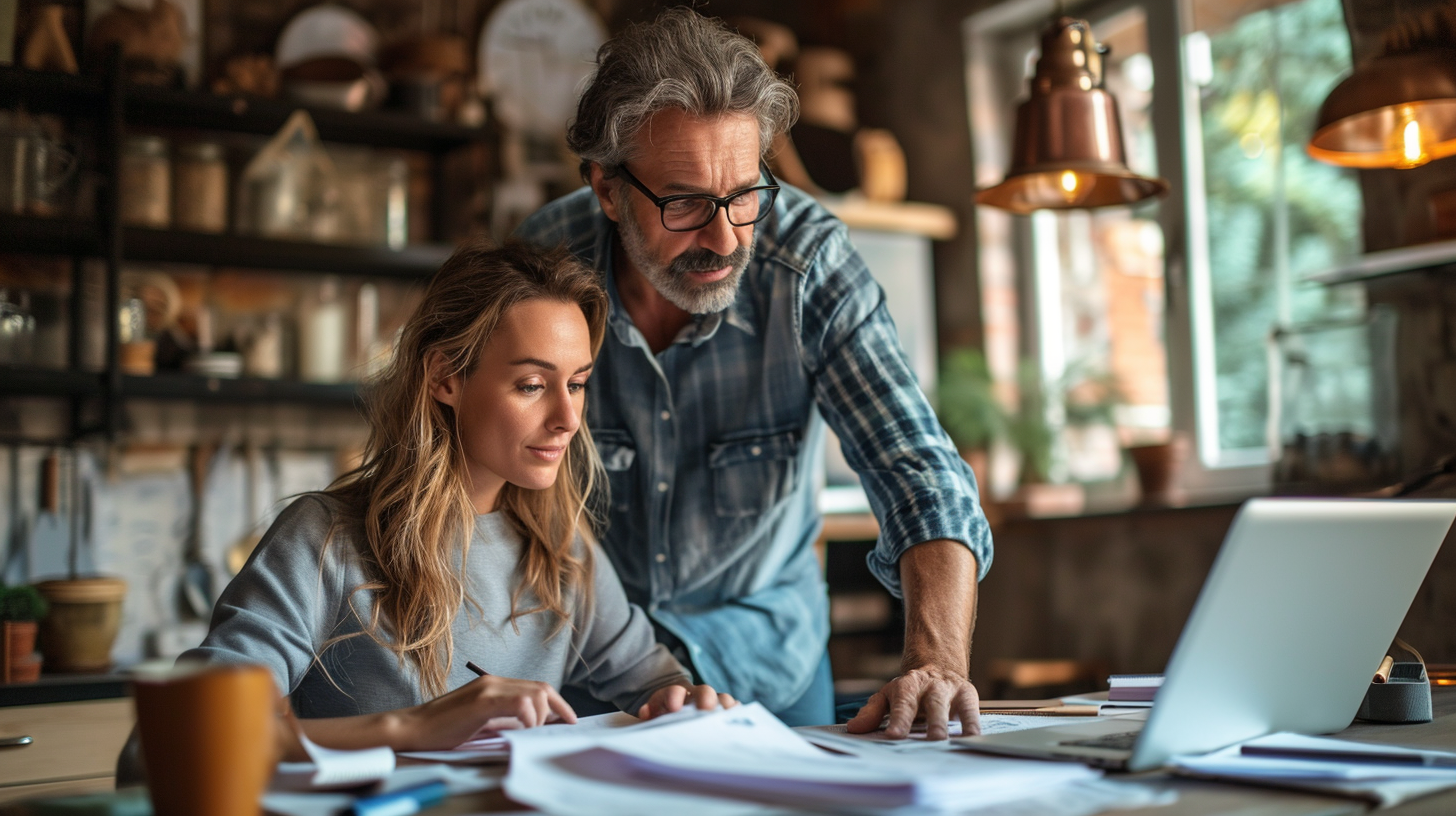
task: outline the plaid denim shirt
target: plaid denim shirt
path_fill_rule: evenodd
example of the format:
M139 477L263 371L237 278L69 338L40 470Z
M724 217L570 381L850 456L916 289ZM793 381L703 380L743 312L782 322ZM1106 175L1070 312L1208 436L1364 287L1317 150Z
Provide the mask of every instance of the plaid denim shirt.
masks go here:
M611 300L607 337L589 385L586 416L611 482L603 544L631 599L685 644L702 680L743 700L780 710L803 695L824 653L828 635L827 595L812 545L822 524L814 502L827 421L839 436L848 463L859 475L883 531L867 565L890 592L900 595L898 559L909 546L934 539L956 539L971 547L983 577L992 560L992 543L971 472L943 431L905 359L881 289L851 244L846 227L806 194L785 186L772 213L756 228L756 244L735 304L722 313L696 317L668 348L655 356L622 306L611 270L615 225L602 213L589 187L547 205L521 225L516 235L538 245L566 245L581 260L604 272Z

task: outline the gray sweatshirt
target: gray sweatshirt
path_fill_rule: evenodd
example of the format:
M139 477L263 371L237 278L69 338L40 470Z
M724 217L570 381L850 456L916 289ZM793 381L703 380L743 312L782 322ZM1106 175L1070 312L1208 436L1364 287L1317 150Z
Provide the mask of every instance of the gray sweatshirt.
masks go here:
M351 592L369 579L360 556L363 529L357 520L342 520L325 549L325 537L335 517L345 518L338 500L321 494L305 494L288 507L273 524L242 571L225 589L214 611L210 631L201 645L182 656L218 662L266 664L299 716L307 718L350 716L408 707L424 702L416 669L364 635L322 648L331 637L361 631L373 608L369 592ZM502 513L478 516L466 567L467 592L484 609L483 617L467 604L460 608L453 623L454 651L446 686L453 690L476 677L464 664L470 660L496 676L544 681L555 687L576 686L634 713L655 689L690 680L682 667L656 639L644 611L628 602L609 560L600 554L594 560L594 604L569 603L574 618L556 636L547 638L554 619L543 612L508 621L523 541ZM533 594L522 593L522 609L535 605Z

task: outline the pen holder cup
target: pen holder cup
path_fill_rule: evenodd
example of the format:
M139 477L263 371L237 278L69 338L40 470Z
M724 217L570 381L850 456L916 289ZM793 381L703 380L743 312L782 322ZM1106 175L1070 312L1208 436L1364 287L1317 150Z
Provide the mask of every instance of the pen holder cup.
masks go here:
M1357 719L1373 722L1402 724L1431 722L1433 718L1431 687L1423 664L1419 662L1393 663L1388 681L1384 683L1371 683L1356 715Z

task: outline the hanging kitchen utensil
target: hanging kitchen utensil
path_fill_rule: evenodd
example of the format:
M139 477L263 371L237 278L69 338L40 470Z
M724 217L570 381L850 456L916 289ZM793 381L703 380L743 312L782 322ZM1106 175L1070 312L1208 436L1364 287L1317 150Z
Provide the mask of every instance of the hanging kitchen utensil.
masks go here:
M226 551L226 565L230 574L235 576L239 573L262 538L262 532L266 527L265 521L266 505L260 506L261 489L259 483L265 476L264 471L267 466L262 450L249 444L244 451L246 470L244 506L248 516L248 528Z
M199 444L193 451L191 472L193 497L191 527L184 555L184 564L178 591L179 610L185 620L207 620L212 611L214 596L214 585L211 571L203 558L202 541L205 487L215 451L213 447Z

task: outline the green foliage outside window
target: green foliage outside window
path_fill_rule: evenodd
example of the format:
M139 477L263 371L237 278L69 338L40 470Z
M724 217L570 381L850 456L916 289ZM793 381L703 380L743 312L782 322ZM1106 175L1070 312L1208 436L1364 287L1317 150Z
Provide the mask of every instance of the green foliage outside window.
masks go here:
M1223 450L1264 446L1268 398L1267 337L1276 324L1360 315L1364 305L1359 287L1327 288L1297 283L1302 278L1360 253L1362 203L1355 173L1311 160L1304 148L1321 102L1351 66L1350 44L1340 0L1298 0L1244 16L1228 29L1212 34L1213 81L1202 89L1202 121L1220 439ZM1291 281L1285 315L1281 319L1281 268Z

